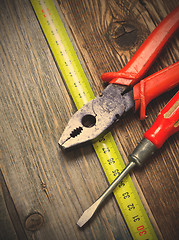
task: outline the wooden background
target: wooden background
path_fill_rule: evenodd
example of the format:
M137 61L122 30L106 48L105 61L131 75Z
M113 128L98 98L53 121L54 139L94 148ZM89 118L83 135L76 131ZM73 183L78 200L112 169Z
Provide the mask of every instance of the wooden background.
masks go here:
M11 239L69 240L106 239L132 239L123 220L116 202L112 195L88 225L84 229L79 229L76 224L83 211L95 201L108 185L98 160L91 145L65 153L61 151L57 143L69 119L76 110L73 102L60 75L31 5L28 0L0 0L0 123L0 184L0 239L4 240ZM90 83L96 95L101 92L105 86L100 79L101 74L108 71L117 71L126 64L143 41L168 13L177 6L178 0L147 0L62 0L56 4L63 14L80 52L91 77ZM178 163L179 155L177 134L171 138L144 168L134 172L140 186L138 191L143 193L159 229L158 233L163 239L171 240L179 238L178 219L179 214L178 209L179 200L178 187ZM113 132L116 142L125 158L134 148L142 137L144 132L150 127L160 110L175 93L176 89L163 95L151 103L147 109L148 118L141 123L138 114L129 113L115 128ZM148 74L152 73L177 61L179 55L176 35L169 43L151 69Z

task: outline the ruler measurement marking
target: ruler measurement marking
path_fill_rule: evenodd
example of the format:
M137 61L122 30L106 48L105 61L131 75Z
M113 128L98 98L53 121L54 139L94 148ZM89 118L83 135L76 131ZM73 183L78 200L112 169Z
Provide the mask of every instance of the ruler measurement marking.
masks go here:
M60 31L67 33L64 27L62 22L57 22L56 17L57 12L53 18L53 14L51 14L49 9L51 8L50 3L50 1L47 1L39 0L39 2L42 8L42 14L41 14L45 20L48 24L50 28L49 34L51 33L53 37L47 36L45 37L53 42L51 47L53 52L55 51L57 56L56 60L58 64L64 78L68 79L66 83L70 91L75 86L76 87L76 91L71 91L70 92L75 103L78 109L80 108L86 103L90 100L94 98L94 94L88 89L91 89L87 80L87 78L85 84L81 84L81 79L86 78L86 76L83 72L81 65L78 60L74 58L75 52L72 46L71 45L69 50L68 51L68 47L71 43L68 37L64 37L62 34L60 37ZM53 12L57 10L54 7Z
M52 0L30 0L32 4L43 30L58 65L67 85L67 86L78 109L82 107L86 103L93 99L94 95L76 54L56 9ZM114 194L123 214L125 220L132 235L134 240L146 240L148 239L153 240L157 239L156 235L139 197L137 192L129 175L118 185L118 187L114 190ZM93 145L109 183L113 181L120 172L124 169L125 165L115 143L111 133L109 133Z

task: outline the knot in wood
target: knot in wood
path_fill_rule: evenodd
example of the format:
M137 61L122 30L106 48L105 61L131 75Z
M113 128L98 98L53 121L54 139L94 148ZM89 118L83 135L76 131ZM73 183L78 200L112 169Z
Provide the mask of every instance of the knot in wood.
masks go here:
M40 229L44 221L43 216L39 213L34 213L30 215L26 218L25 224L25 228L29 231L36 231Z
M137 29L133 24L125 22L126 21L119 21L115 22L112 22L109 26L108 31L110 38L112 38L111 40L115 41L121 48L128 48L134 46L137 40Z

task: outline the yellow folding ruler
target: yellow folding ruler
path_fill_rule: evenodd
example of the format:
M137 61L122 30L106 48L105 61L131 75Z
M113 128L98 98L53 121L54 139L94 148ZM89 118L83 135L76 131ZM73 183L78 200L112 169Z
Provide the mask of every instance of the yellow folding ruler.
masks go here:
M47 40L50 47L61 72L71 95L76 105L77 109L81 108L87 102L94 98L94 95L90 86L87 78L76 54L67 32L52 0L30 0ZM134 240L156 240L157 238L156 234L135 188L129 174L119 185L114 192L115 197L120 208L129 230ZM110 132L93 145L109 183L112 183L125 166L124 162L119 152L111 133Z

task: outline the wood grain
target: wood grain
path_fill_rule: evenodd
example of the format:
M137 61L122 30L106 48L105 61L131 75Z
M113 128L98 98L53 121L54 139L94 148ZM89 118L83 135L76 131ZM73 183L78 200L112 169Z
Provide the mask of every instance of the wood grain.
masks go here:
M0 139L1 159L0 166L2 173L4 184L13 204L19 223L13 219L7 209L3 210L8 217L4 218L12 231L8 236L7 229L1 229L7 239L24 238L17 233L23 230L27 239L70 239L132 239L113 197L109 198L92 221L82 230L77 227L76 223L82 212L107 188L107 182L97 158L91 146L86 146L79 149L65 153L58 148L58 140L70 117L77 110L60 75L49 48L29 1L1 0L0 19L0 69L1 73L0 104ZM158 24L177 4L176 0L166 1L131 1L63 0L56 4L63 14L85 63L91 77L91 84L96 94L101 92L105 86L100 80L100 75L104 72L118 70L126 64L147 36ZM156 155L153 160L141 170L137 170L135 174L146 200L148 203L164 239L176 239L179 235L177 228L178 206L178 140L176 135L170 139ZM115 139L125 158L133 149L141 139L145 130L150 126L156 117L158 112L171 97L176 89L160 97L147 108L148 117L144 122L140 122L137 114L130 113L115 127L113 132ZM158 70L178 60L178 43L175 37L167 46L148 74ZM2 191L2 208L4 209L8 202L4 191ZM41 217L37 218L38 212L43 219L41 225Z

